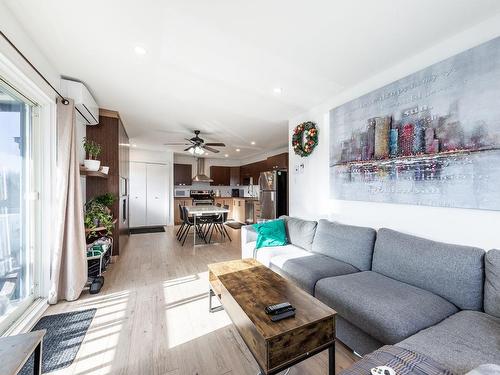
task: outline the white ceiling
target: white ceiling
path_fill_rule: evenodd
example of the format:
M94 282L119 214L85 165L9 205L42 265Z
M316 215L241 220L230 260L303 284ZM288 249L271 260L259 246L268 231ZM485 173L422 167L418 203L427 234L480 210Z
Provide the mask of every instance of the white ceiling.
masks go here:
M101 107L117 110L121 113L130 136L137 145L161 146L164 142L179 142L194 129L200 129L206 141L223 141L229 146L219 154L228 153L231 158L241 158L287 145L287 119L307 110L339 92L424 49L487 18L500 11L500 0L319 0L315 1L293 0L190 0L91 0L79 1L57 0L3 0L42 51L62 75L79 79L87 84ZM138 45L148 52L143 56L137 55L133 50ZM275 86L283 89L282 96L272 93Z

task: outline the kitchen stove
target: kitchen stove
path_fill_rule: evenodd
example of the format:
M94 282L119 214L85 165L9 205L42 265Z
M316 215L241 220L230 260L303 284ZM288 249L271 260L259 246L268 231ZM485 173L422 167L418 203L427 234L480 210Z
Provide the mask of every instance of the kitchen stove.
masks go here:
M193 205L213 205L214 203L214 194L213 190L191 190L190 192L190 196L193 200Z

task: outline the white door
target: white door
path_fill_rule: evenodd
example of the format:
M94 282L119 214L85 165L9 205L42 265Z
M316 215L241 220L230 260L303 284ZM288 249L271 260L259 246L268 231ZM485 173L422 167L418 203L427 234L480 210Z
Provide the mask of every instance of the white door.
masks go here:
M167 221L169 209L168 193L169 189L168 169L167 165L155 164L147 164L147 226L160 225L167 225Z
M129 184L130 190L129 197L130 203L130 227L138 227L147 225L147 203L146 201L147 197L146 193L147 175L147 169L145 163L130 162L130 180Z

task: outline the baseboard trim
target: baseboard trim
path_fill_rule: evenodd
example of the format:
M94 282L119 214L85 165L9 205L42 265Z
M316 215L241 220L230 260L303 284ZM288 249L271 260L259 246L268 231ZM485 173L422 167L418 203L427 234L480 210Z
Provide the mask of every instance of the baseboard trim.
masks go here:
M45 298L37 298L30 306L12 325L12 326L7 329L2 336L10 336L25 333L30 331L35 325L42 316L48 307L48 300Z

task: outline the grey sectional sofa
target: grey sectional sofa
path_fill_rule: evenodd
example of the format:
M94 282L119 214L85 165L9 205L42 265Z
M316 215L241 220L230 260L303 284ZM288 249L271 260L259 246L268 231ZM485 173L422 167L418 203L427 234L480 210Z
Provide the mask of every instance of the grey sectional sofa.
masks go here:
M478 248L441 243L387 229L375 230L371 228L353 226L322 220L318 222L284 217L289 241L289 245L255 250L256 233L252 226L242 227L242 258L254 258L290 280L337 311L337 338L357 353L364 355L386 344L396 345L425 354L459 374L469 371L483 363L500 363L500 250L485 251Z

